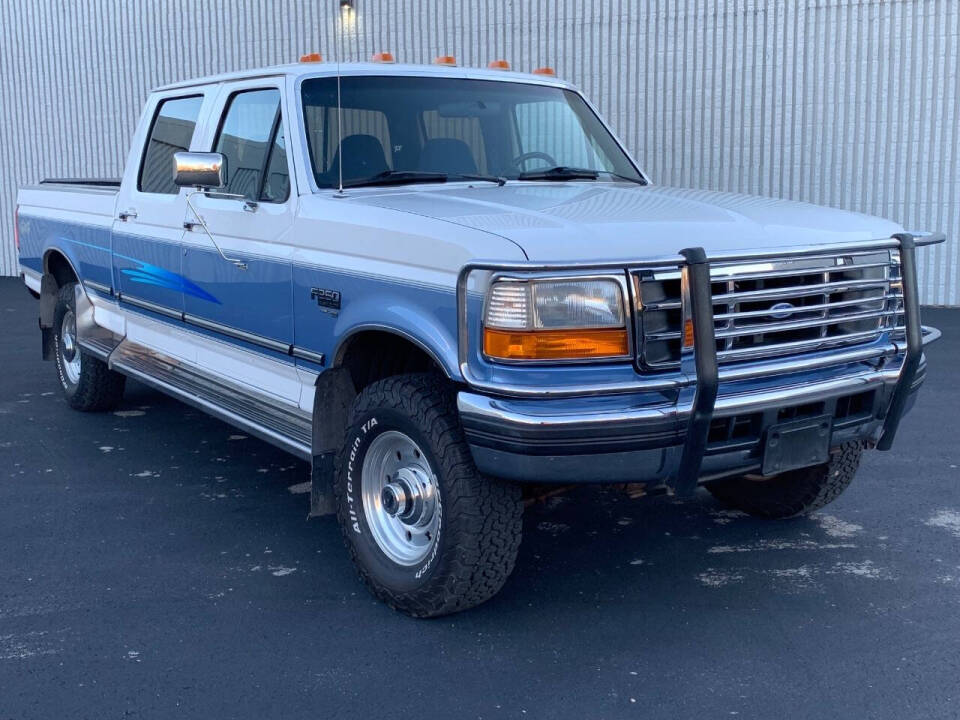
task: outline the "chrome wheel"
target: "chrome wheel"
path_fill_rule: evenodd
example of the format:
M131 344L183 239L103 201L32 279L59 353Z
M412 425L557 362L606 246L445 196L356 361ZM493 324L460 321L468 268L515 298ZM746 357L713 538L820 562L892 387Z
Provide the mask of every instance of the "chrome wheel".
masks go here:
M60 353L62 367L66 378L71 384L75 385L79 382L81 370L81 354L77 345L76 317L74 311L69 309L64 313L60 333Z
M429 556L436 543L441 514L439 493L435 474L418 445L403 432L390 430L381 434L373 440L365 455L361 471L361 492L364 511L371 533L379 548L395 563L405 566L416 565Z

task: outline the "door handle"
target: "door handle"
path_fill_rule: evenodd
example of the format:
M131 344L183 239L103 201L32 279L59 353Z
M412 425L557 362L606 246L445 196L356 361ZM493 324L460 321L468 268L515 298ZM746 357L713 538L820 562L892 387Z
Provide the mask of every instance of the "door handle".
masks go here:
M131 208L125 211L121 211L118 215L118 217L121 221L125 221L137 218L138 214L136 210Z

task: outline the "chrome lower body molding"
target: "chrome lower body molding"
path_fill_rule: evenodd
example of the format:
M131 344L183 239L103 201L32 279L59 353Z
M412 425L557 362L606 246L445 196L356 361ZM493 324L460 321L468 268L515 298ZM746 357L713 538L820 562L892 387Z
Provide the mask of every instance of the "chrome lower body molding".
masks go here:
M87 289L91 289L105 296L113 296L113 290L110 286L93 281L86 280L82 283Z
M123 293L118 293L117 297L123 303L167 317L209 331L282 354L307 360L321 366L325 365L325 355L320 353L235 328Z
M150 311L163 316L181 320L183 319L183 313L162 305L155 303L122 293L118 293L118 299L122 302L138 308Z
M229 337L266 348L282 354L291 354L292 345L254 334L246 332L192 315L184 313L181 318L185 323L225 335Z

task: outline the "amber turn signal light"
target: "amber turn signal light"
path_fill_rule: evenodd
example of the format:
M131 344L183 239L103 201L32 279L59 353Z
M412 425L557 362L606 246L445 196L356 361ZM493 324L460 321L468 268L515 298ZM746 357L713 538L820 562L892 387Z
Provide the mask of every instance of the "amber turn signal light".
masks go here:
M683 334L683 348L693 348L695 344L694 327L692 319L686 318L683 324L684 333Z
M629 348L626 328L564 330L511 331L484 328L484 353L491 358L506 360L553 360L621 357L627 355Z

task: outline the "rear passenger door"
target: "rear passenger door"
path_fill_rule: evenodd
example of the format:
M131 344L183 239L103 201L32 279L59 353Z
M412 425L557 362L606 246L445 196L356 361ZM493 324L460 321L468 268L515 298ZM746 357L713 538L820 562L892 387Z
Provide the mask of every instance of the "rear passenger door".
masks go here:
M204 94L196 91L182 91L157 96L151 99L145 114L150 120L145 129L141 128L133 146L117 202L118 216L114 221L112 238L113 282L122 302L153 313L179 318L183 308L184 287L181 275L181 242L186 211L186 192L173 183L173 153L190 149L204 100Z
M186 293L183 300L188 321L245 343L259 351L286 356L293 339L291 247L283 241L294 221L297 195L292 191L281 85L262 81L227 84L221 89L203 143L205 150L222 153L226 157L227 186L221 191L244 196L250 203L235 199L194 195L191 201L225 255L246 265L242 268L222 257L200 225L195 225L184 235L183 271L187 280L217 299L212 303Z

